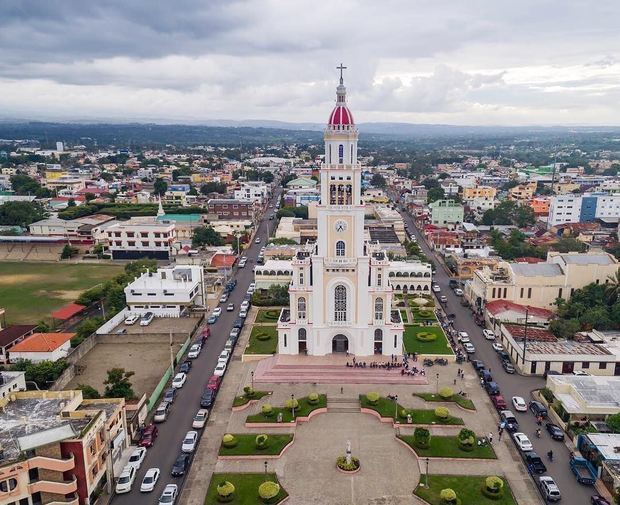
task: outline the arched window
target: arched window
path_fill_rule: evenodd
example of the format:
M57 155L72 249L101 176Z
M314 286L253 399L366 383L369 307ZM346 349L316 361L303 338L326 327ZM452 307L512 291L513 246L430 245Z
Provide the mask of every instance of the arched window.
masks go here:
M341 144L340 144L338 149L339 153L339 164L343 164L344 152L344 146Z
M344 257L345 255L345 242L343 241L337 241L336 244L336 256L339 257Z
M383 320L383 312L384 306L383 299L378 297L375 301L374 308L375 316L374 314L374 319L377 321Z
M306 300L304 297L300 297L297 302L298 308L298 319L306 319Z
M347 321L347 296L346 287L342 285L335 286L334 295L334 315L335 321Z
M383 334L381 329L376 329L374 333L374 340L375 342L382 341L383 337Z
M307 338L306 328L300 328L298 331L298 341L301 342L306 342Z

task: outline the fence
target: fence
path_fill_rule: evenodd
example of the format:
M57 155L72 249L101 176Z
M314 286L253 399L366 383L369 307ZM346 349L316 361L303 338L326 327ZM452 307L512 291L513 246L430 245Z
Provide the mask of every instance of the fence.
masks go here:
M96 330L97 335L108 334L119 324L126 318L129 312L128 308L126 308L121 311L111 318Z
M150 395L147 406L147 410L150 412L153 409L172 375L170 367L168 367L151 395Z

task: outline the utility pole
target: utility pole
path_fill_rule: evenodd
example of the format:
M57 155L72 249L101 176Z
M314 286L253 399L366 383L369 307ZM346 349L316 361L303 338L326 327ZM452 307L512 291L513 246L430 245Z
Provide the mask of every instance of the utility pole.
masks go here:
M170 356L171 378L174 373L174 358L173 345L172 332L170 329L169 334L170 355Z
M527 344L527 338L528 320L528 316L529 310L530 309L526 308L525 315L525 324L524 333L523 346L522 365L524 368L525 364L525 356Z

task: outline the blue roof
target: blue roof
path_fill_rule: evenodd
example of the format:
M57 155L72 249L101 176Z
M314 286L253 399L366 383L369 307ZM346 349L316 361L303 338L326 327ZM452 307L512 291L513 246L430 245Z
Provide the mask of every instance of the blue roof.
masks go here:
M195 214L166 214L157 217L157 221L175 221L180 223L185 222L198 222L202 219L202 214L198 214L194 213Z

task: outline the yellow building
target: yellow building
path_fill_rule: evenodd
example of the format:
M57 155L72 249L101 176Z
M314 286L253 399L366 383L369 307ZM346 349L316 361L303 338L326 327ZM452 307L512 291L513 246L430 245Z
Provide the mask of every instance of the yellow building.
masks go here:
M497 192L496 188L488 186L477 186L473 187L463 188L462 195L462 199L465 201L470 201L476 199L482 199L493 200L495 197Z
M576 183L570 182L565 183L560 183L555 185L554 190L555 194L569 194L574 192L572 191L580 190L581 185Z
M531 200L534 196L537 186L537 182L530 182L525 184L521 184L509 190L509 199L513 200L522 201L527 201Z

